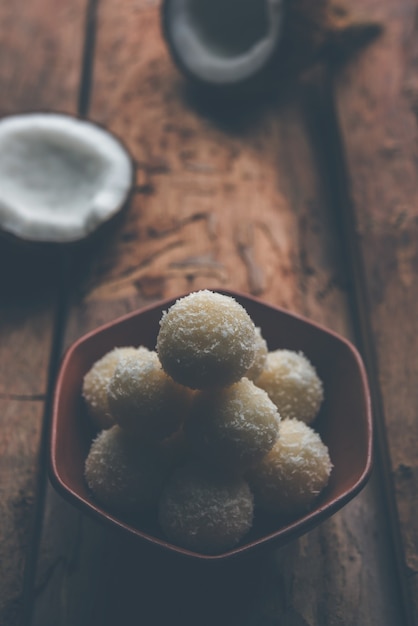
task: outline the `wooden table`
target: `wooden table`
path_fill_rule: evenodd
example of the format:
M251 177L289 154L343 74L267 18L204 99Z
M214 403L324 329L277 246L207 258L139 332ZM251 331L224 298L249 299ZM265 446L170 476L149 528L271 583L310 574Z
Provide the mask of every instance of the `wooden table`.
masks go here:
M160 34L157 0L74 0L59 3L52 0L0 1L0 115L37 110L56 110L84 116L106 126L126 143L136 163L135 193L123 220L111 232L83 250L27 251L2 242L0 252L0 624L45 626L202 624L252 626L397 626L418 623L418 0L352 0L351 7L384 27L379 38L338 66L325 62L275 100L229 115L198 104L172 64ZM377 435L375 468L369 485L337 515L286 548L268 553L261 561L232 565L216 571L177 566L154 559L73 509L50 488L46 473L46 438L54 376L63 350L80 335L102 323L158 299L205 287L239 289L303 314L352 339L362 352L370 378Z

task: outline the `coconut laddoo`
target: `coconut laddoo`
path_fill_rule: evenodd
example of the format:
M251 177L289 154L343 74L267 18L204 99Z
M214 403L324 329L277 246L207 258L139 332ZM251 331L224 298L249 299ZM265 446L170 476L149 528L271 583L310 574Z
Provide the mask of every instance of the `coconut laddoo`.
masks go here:
M308 509L327 484L331 473L332 467L328 449L319 436L312 428L300 420L288 419L281 422L279 438L270 452L254 467L250 469L247 477L255 498L256 506L270 513L286 517L294 516Z
M315 369L303 354L284 349L268 352L266 341L243 307L231 297L204 290L179 299L161 318L156 351L145 348L117 348L95 364L83 381L83 394L88 407L93 396L98 415L106 415L108 429L101 432L93 442L85 464L85 481L96 500L116 514L131 516L152 509L167 540L190 550L208 554L219 554L236 546L252 527L254 508L279 521L293 519L306 511L328 483L332 467L328 450L317 433L308 425L317 415L323 399L323 387Z
M245 310L234 298L207 290L202 290L188 295L178 300L163 314L157 339L157 351L163 368L175 381L194 389L203 389L229 385L239 380L253 363L255 346L255 325Z
M164 483L171 469L172 455L166 453L163 448L146 446L142 447L135 442L130 435L115 425L109 429L101 431L92 444L85 463L85 478L88 486L97 500L114 512L129 513L141 512L156 505Z
M264 369L256 381L257 386L265 390L276 405L283 419L296 418L309 424L316 418L323 400L323 385L314 367L303 353L284 349L280 349L268 353Z
M107 395L107 388L109 381L113 374L115 369L121 358L137 353L141 355L142 351L150 352L144 347L136 348L128 346L126 347L117 347L108 352L104 356L94 363L83 379L82 394L89 414L93 422L98 430L109 428L115 423L114 419L110 413Z
M228 387L220 389L215 392L203 391L196 394L193 401L189 417L184 428L193 452L212 466L235 472L242 471L261 458L271 449L278 437L280 416L275 405L263 390L255 386L253 382L244 377L240 381Z
M173 381L163 370L156 353L150 351L146 357L139 359L134 355L127 357L119 362L108 385L108 400L110 412L119 426L144 441L160 441L174 433L180 426L184 419L190 402L191 391Z
M190 464L175 471L164 487L159 503L158 520L161 528L168 539L179 546L202 553L216 554L234 547L246 534L251 528L253 517L253 496L246 481L236 477L221 477L200 466Z
M268 353L268 349L267 344L261 333L261 329L256 326L255 333L255 348L254 359L253 363L250 367L245 374L245 378L246 377L254 382L260 375L264 369L266 362Z

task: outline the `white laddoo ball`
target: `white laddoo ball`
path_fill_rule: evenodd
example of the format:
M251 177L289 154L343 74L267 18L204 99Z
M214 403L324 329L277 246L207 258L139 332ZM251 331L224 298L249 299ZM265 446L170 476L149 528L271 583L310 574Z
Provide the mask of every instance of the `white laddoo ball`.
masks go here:
M236 472L242 471L261 458L271 449L278 437L280 416L274 403L269 399L268 394L259 388L251 381L243 377L238 383L215 391L203 391L195 395L185 429L193 452L212 466Z
M163 448L147 446L142 447L127 433L117 425L102 431L93 442L85 463L85 479L88 486L97 500L112 511L123 513L139 513L156 506L165 481L171 470L172 457Z
M206 290L202 290L188 295L176 301L162 317L157 342L157 351L164 370L176 381L193 389L203 389L231 384L239 380L253 363L255 346L255 326L245 309L231 297Z
M149 352L145 347L136 348L130 347L116 347L94 363L83 379L82 394L89 414L95 426L100 430L111 427L115 422L109 410L107 394L107 387L117 365L121 358L144 351Z
M265 390L276 405L283 419L296 418L309 424L316 418L322 403L324 394L323 385L314 367L302 352L280 349L268 353L264 369L256 381L257 386Z
M288 419L281 422L280 431L280 436L273 448L256 466L250 469L247 477L255 497L256 506L265 511L285 517L292 517L308 509L328 483L332 468L331 462L327 446L323 443L318 433L302 421L294 419Z
M181 425L186 415L190 403L191 391L176 383L163 371L156 352L149 352L148 357L139 359L132 355L119 362L108 385L108 401L110 411L116 423L125 430L145 441L159 441L173 434Z
M224 477L211 473L205 468L195 465L188 465L175 471L165 486L160 499L158 513L158 521L167 539L180 546L199 553L216 554L232 548L241 541L251 527L253 518L253 496L247 483L243 479L234 477Z
M255 351L253 364L250 367L245 374L245 378L246 377L254 382L260 375L264 369L267 360L268 350L267 344L261 333L261 329L256 326L255 333Z

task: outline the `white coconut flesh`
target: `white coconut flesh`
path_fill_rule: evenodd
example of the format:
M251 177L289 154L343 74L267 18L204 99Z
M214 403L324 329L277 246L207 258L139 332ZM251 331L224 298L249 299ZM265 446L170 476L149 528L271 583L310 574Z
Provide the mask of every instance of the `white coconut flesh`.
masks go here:
M247 80L264 68L277 46L281 33L283 0L166 0L165 25L167 36L180 64L190 73L204 82L221 85L232 84Z
M61 114L45 113L35 113L7 117L0 120L0 229L29 241L71 242L83 239L108 220L123 206L132 184L133 167L129 154L113 135L92 123Z

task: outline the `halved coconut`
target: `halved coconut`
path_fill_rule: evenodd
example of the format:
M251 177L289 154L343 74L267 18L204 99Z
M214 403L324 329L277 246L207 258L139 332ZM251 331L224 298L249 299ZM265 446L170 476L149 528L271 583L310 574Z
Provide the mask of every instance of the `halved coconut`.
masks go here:
M63 243L79 241L89 235L118 212L124 204L131 188L133 179L133 166L130 156L118 140L107 131L92 123L58 113L30 113L3 118L0 122L0 229L26 241Z
M162 6L163 28L168 45L173 57L179 68L189 76L205 86L220 87L233 87L247 83L260 74L270 64L279 46L282 31L283 13L283 0L164 0Z

